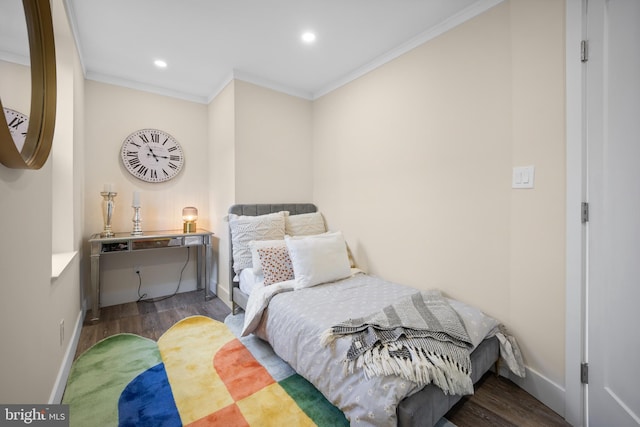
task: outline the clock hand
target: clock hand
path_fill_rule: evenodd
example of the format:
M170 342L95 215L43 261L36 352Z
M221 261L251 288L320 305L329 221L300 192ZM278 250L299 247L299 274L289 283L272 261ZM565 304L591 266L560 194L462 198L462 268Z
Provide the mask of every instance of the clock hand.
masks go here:
M156 155L153 151L151 147L150 146L146 146L148 147L151 154L156 160L157 162L158 160L158 158L168 159L170 157L166 156ZM149 156L149 154L146 155Z
M147 147L151 153L151 155L155 158L156 162L159 162L158 157L153 151L151 147L148 144Z

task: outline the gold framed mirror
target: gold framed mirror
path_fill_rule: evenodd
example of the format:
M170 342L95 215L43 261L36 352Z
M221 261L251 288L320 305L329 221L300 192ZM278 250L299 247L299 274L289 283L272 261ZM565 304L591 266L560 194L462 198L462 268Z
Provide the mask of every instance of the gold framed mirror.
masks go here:
M55 48L50 0L22 0L26 21L29 43L29 53L31 72L31 101L28 128L22 149L18 149L11 135L9 127L3 115L0 124L0 163L7 167L18 169L40 169L46 162L50 154L55 125L56 107L56 71ZM4 110L0 93L0 110Z

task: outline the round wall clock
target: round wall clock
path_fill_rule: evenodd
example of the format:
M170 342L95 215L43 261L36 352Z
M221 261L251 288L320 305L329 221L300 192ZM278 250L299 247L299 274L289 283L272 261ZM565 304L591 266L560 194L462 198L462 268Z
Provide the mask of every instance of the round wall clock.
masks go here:
M140 180L154 183L167 181L175 177L180 171L184 164L184 155L181 147L177 140L166 132L156 129L142 129L132 133L124 140L121 150L121 159L127 171Z
M12 138L18 151L21 152L25 142L29 124L27 116L17 111L7 108L3 108L6 121Z

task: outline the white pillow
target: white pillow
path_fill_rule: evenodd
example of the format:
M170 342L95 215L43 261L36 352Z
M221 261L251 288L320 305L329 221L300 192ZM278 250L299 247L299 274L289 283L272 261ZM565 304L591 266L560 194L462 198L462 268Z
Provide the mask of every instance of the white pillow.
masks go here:
M252 268L252 258L249 246L249 241L266 240L283 240L285 233L285 211L275 213L257 216L240 216L233 214L229 214L229 224L233 246L233 267L235 274L239 273L243 268Z
M314 212L312 213L294 215L287 215L285 219L285 231L287 235L294 236L312 235L324 233L327 231L323 217L320 212Z
M249 247L251 251L252 259L252 267L255 275L259 275L263 274L260 258L258 251L258 249L261 249L273 247L286 247L285 239L279 240L269 240L253 241L249 242Z
M295 279L294 289L301 289L336 280L349 276L351 271L345 243L342 233L338 231L311 236L297 237L284 236L293 267Z

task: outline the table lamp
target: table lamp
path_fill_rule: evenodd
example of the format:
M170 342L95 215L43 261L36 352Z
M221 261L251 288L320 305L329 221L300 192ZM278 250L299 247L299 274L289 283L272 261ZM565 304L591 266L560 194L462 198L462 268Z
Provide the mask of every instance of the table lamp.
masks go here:
M196 223L198 215L198 210L194 207L186 207L182 209L183 227L183 233L191 233L196 231Z

